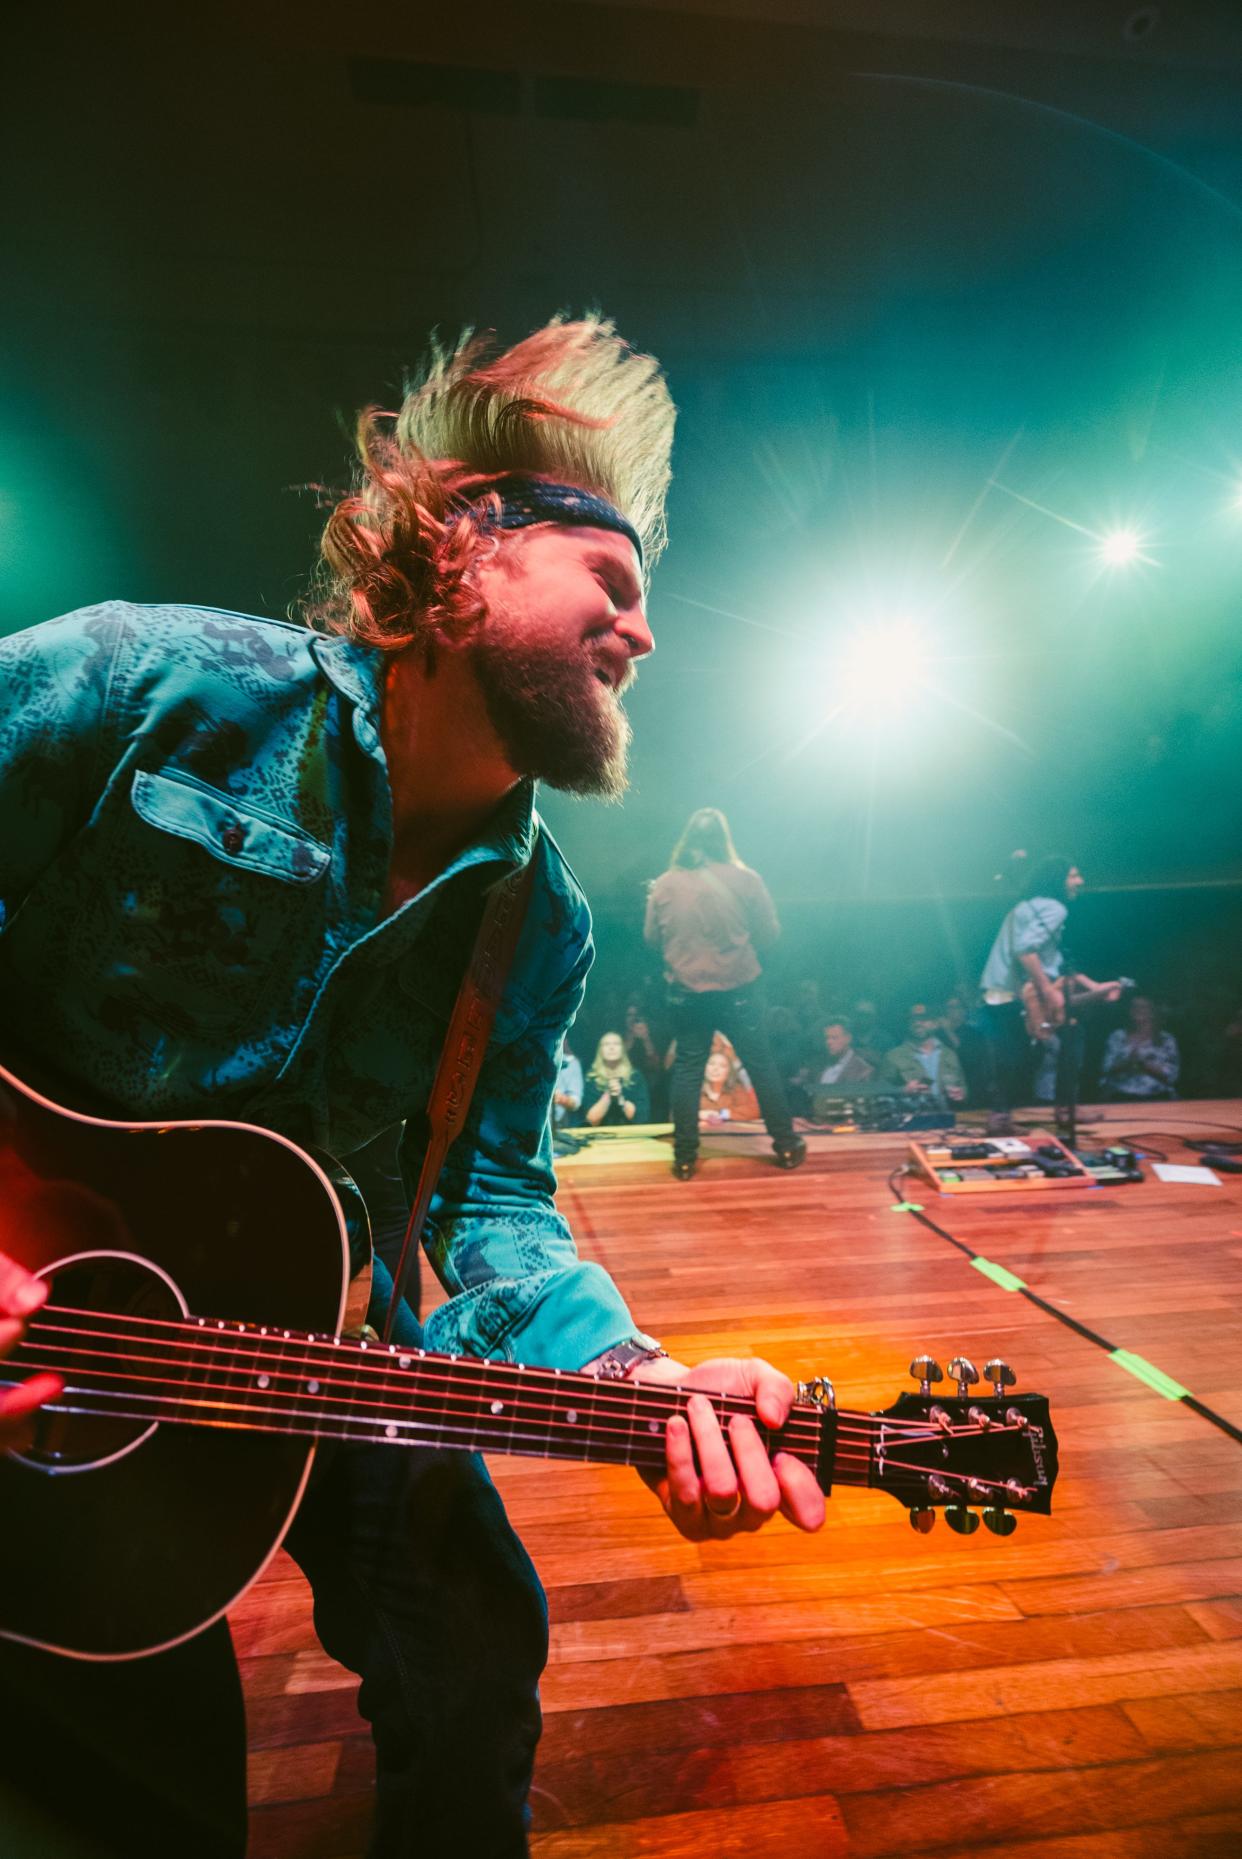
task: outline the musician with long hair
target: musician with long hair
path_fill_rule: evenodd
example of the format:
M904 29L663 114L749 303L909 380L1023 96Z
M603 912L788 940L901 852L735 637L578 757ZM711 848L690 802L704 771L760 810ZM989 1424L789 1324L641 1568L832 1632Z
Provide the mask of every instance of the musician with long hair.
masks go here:
M991 1054L990 1127L998 1131L1008 1129L1012 1107L1030 1098L1035 1044L1066 1024L1067 990L1072 984L1077 1000L1116 1001L1121 988L1117 982L1097 983L1068 963L1062 945L1070 907L1084 887L1083 875L1073 860L1053 854L1037 862L1026 875L1019 899L1005 915L980 977L985 1027ZM1058 1037L1056 1103L1063 1107L1074 1094L1083 1051L1077 1026L1071 1036Z
M794 1133L786 1094L769 1045L760 956L779 937L779 922L764 881L738 857L724 813L708 806L691 815L664 873L649 888L645 921L645 940L662 953L676 1048L671 1097L674 1128L674 1175L684 1181L695 1173L699 1143L698 1099L714 1032L719 1031L731 1039L752 1082L779 1167L796 1168L806 1157L806 1143Z
M341 1158L403 1125L398 1161L408 1195L427 1147L424 1108L487 897L523 869L531 898L471 1104L433 1195L423 1248L447 1295L425 1324L405 1307L393 1335L401 1346L733 1392L779 1429L793 1402L793 1384L764 1362L674 1363L638 1325L602 1267L580 1259L554 1200L550 1115L562 1040L582 1001L593 946L587 901L534 807L537 778L574 794L621 795L629 730L621 698L653 643L644 608L662 542L674 409L659 366L591 318L553 322L502 354L475 338L436 351L394 416L371 409L359 421L356 479L326 520L320 584L297 624L188 605L105 602L0 641L0 927L0 1017L7 1036L61 1082L60 1096L130 1121L244 1119ZM505 1859L524 1853L548 1615L536 1574L476 1454L324 1443L285 1544L310 1578L324 1647L357 1675L378 1758L373 1859L421 1852ZM225 1859L245 1845L244 1747L237 1676L225 1625L125 1667L68 1660L0 1641L0 1685L21 1702L0 1745L0 1786L37 1799L50 1850ZM778 1510L805 1529L823 1521L823 1500L811 1470L784 1453L771 1462L748 1416L723 1435L709 1401L694 1398L666 1427L664 1470L645 1475L676 1528L695 1541L753 1530ZM35 1292L0 1277L0 1352L12 1345ZM384 1324L392 1259L377 1261L372 1323Z

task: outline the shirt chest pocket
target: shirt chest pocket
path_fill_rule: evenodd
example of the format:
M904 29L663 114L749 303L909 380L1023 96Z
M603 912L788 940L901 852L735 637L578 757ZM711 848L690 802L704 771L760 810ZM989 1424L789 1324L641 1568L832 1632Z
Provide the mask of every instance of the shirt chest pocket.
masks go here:
M329 850L299 828L178 770L138 771L126 796L118 796L113 832L106 837L107 864L77 921L75 940L77 962L94 968L111 999L174 1034L230 1026L241 1032L257 1002L265 997L274 1012L286 982L297 979L309 956L308 941L321 942L323 897L314 895L331 862Z

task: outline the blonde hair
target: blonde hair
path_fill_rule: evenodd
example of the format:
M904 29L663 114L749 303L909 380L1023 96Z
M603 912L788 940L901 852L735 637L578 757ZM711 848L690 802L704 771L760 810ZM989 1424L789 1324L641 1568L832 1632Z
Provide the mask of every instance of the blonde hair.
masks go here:
M602 1089L607 1087L610 1080L616 1078L625 1086L629 1084L635 1073L635 1068L625 1049L623 1036L615 1032L605 1032L598 1041L594 1058L587 1074L588 1080ZM614 1038L621 1041L621 1056L615 1065L610 1066L603 1058L602 1047L605 1039Z
M647 576L666 543L665 509L675 411L658 362L631 349L601 316L576 321L556 319L490 360L491 340L466 331L452 350L435 343L420 380L410 386L396 415L368 407L359 417L356 430L357 463L353 488L333 508L322 535L316 588L301 610L309 625L391 650L469 628L482 614L482 602L468 574L485 517L498 509L497 494L507 478L540 476L574 485L613 502L640 536Z

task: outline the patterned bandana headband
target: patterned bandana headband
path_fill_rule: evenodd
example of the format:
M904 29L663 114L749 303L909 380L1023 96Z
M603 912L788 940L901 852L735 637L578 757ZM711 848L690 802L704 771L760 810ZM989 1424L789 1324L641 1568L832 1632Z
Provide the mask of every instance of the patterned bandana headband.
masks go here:
M483 529L517 529L547 522L607 529L626 536L632 543L642 565L643 551L638 533L621 511L609 501L579 487L540 478L515 478L496 487L501 504L500 514L484 518Z

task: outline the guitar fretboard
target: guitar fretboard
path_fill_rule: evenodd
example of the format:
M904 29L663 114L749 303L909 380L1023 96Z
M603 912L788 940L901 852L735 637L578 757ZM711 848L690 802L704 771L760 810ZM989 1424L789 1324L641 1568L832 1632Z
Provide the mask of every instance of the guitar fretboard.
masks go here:
M710 1402L723 1428L736 1415L755 1416L750 1400L725 1392L613 1379L210 1319L164 1320L53 1306L39 1312L14 1360L21 1370L54 1369L66 1382L55 1411L322 1438L468 1449L627 1464L652 1470L663 1465L665 1425L696 1393ZM867 1414L827 1414L816 1404L800 1401L778 1433L756 1423L769 1453L790 1452L817 1472L826 1489L833 1483L867 1484L877 1419Z

